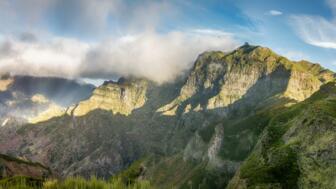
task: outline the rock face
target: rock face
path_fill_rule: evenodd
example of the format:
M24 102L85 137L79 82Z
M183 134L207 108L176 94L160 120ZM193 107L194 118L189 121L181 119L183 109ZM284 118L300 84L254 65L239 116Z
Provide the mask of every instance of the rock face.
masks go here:
M207 52L200 55L187 79L186 83L182 88L180 94L174 101L158 110L166 115L171 115L177 113L177 111L184 112L204 110L221 109L221 113L226 113L222 109L234 104L243 98L249 98L249 106L256 106L260 101L278 94L296 101L302 101L318 90L322 84L334 78L333 73L324 69L317 65L302 61L300 62L292 62L287 59L276 54L267 48L255 46L245 45L230 53L216 52Z
M106 110L111 111L115 114L118 113L125 115L129 115L133 110L139 108L145 104L146 100L147 81L142 79L136 80L131 80L119 79L118 82L109 81L111 82L106 82L101 86L97 88L93 91L93 95L87 100L81 102L77 105L69 109L68 112L70 115L71 113L75 116L82 116L93 110L98 109Z
M6 152L44 163L64 176L75 175L91 176L92 174L106 178L126 168L134 161L145 157L144 164L146 171L145 176L158 188L169 188L173 186L184 188L192 187L209 188L225 188L233 177L229 187L261 187L266 186L279 187L296 186L295 183L305 183L307 187L316 174L328 178L325 184L316 182L314 186L329 186L332 174L313 172L314 167L308 157L313 152L312 158L321 157L318 161L323 165L331 166L333 152L328 151L334 134L334 121L329 128L326 121L324 129L328 131L312 149L306 144L290 147L293 141L303 141L304 136L310 136L312 145L316 139L317 126L322 115L308 114L309 120L305 124L316 122L301 132L300 125L301 114L293 110L298 106L305 106L302 111L315 110L318 104L306 102L316 98L313 94L330 81L334 80L334 73L319 66L305 61L293 62L276 54L267 48L256 46L245 45L231 52L205 52L199 56L190 72L183 78L175 82L161 85L142 79L127 78L114 82L107 82L95 89L90 97L69 108L63 115L35 124L25 125L12 131L5 130L0 133L0 152ZM278 178L284 180L255 181L255 170L249 172L248 165L256 165L248 163L256 157L257 164L267 168L265 174L286 175L286 169L282 166L289 166L289 171L294 170L293 175L299 174L303 177ZM296 160L309 163L291 164L283 157L292 157ZM268 169L274 165L278 162L282 165L273 172ZM332 93L322 102L333 102ZM333 112L332 106L327 105L326 110ZM284 113L284 117L277 117L279 113ZM269 147L260 147L264 144L269 144ZM274 128L277 124L284 126ZM41 97L36 101L44 101ZM298 171L297 167L305 168ZM256 178L263 178L261 174Z
M46 167L38 163L34 163L11 157L6 155L0 154L0 179L16 176L22 176L31 177L37 179L47 178L52 176L52 173L49 168Z

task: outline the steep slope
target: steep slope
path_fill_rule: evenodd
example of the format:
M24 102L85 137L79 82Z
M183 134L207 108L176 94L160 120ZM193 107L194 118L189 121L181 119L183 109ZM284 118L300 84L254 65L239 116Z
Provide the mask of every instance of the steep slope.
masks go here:
M41 179L50 177L52 176L52 172L46 167L38 163L35 163L15 158L6 155L0 154L0 179L17 176L22 176L29 177L37 179Z
M66 107L90 96L93 89L93 86L85 84L79 84L78 82L59 78L46 78L26 76L18 76L2 75L0 81L0 105L1 103L0 112L0 117L1 125L5 126L10 119L14 119L31 122L36 122L46 120L54 116L58 116L64 113Z
M100 109L110 111L114 113L118 113L126 115L129 115L134 109L139 108L145 104L146 100L146 93L147 89L148 81L142 79L132 80L126 80L121 78L116 82L110 81L104 82L104 84L94 90L92 96L87 100L81 102L73 107L69 108L68 113L77 116L81 116L87 113L96 109Z
M168 188L174 183L183 186L200 186L207 188L222 187L226 185L230 178L235 172L241 161L245 159L253 149L264 129L270 121L269 111L280 107L285 108L301 101L317 91L322 84L334 79L334 73L324 69L318 65L303 61L299 62L292 62L283 57L277 55L267 48L250 46L246 45L230 53L212 52L202 54L197 60L178 97L158 111L165 115L171 116L181 115L180 119L184 120L196 113L204 113L208 116L202 119L203 123L190 138L184 150L180 155L165 159L148 174L153 178L153 182ZM178 167L164 170L159 167L170 166L171 162L178 163ZM185 175L178 177L171 177L177 172ZM222 115L218 117L210 116L214 114ZM184 167L184 171L179 170L179 167ZM175 179L167 181L167 177ZM189 165L191 161L194 166Z
M262 135L252 153L242 165L227 188L336 188L335 162L336 152L335 146L336 142L336 83L332 82L322 86L320 90L303 102L286 109L274 110L271 120Z
M15 131L15 136L10 135L0 138L0 151L10 152L48 165L53 169L62 175L75 175L80 174L87 177L94 175L107 178L112 175L128 166L133 161L143 156L149 151L161 154L165 151L164 147L164 139L169 127L163 127L163 124L174 125L174 119L161 117L152 121L156 108L170 101L177 95L176 84L167 84L158 86L148 81L146 81L148 87L144 89L147 99L145 105L133 110L132 114L126 115L119 112L115 114L111 112L119 108L125 108L123 109L131 112L132 106L124 106L128 104L132 105L134 101L128 94L133 94L127 91L137 85L136 80L135 83L128 84L131 88L126 88L124 102L115 104L106 104L114 109L104 109L92 106L89 112L82 116L65 114L62 116L53 118L45 122L27 125ZM101 96L95 91L91 98L80 103L75 109L81 110L82 104L87 102L94 103L93 99L104 100L111 102L116 102L117 100L108 97L116 97L120 99L121 88L125 87L125 83L114 83L108 82L95 90L102 91L108 96ZM98 103L98 105L104 106L104 104ZM140 90L134 89L137 91L144 93ZM134 96L136 99L140 96Z
M144 158L145 176L157 187L163 188L199 186L203 188L224 188L241 164L255 147L259 138L272 119L272 112L276 115L277 109L285 109L292 105L303 101L319 89L322 84L334 79L334 73L324 69L318 65L303 61L293 62L276 54L269 49L257 46L244 45L232 52L227 53L217 52L207 52L200 55L185 79L178 80L174 83L159 85L143 79L123 79L117 82L108 82L95 89L91 97L68 109L67 114L36 124L29 124L10 132L11 134L0 138L0 152L8 152L46 164L64 176L79 174L88 177L92 174L106 178L126 168L136 160Z
M318 65L304 61L298 62L292 62L285 58L276 54L267 48L256 46L244 45L236 50L227 54L222 52L206 52L199 56L185 84L182 88L179 96L169 104L161 108L159 111L167 115L174 114L178 112L184 112L204 110L210 110L220 108L221 113L228 112L222 109L234 104L243 98L247 99L244 106L256 106L260 101L273 96L276 94L298 101L302 101L319 89L320 85L334 78L334 73L324 69Z

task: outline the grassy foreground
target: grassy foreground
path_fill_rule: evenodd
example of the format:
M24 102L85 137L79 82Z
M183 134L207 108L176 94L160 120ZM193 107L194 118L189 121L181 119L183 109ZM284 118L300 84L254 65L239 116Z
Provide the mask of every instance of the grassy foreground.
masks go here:
M15 176L17 177L8 178L0 180L0 189L146 189L150 188L150 183L144 180L136 181L132 182L131 184L123 182L123 180L119 178L114 178L109 181L102 180L95 177L93 177L87 180L83 178L79 177L69 177L62 181L58 180L49 180L43 181L38 179L34 179L27 177Z

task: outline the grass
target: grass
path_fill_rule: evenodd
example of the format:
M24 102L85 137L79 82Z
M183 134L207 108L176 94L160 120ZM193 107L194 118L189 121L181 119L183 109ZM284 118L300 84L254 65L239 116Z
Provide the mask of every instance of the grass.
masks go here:
M45 180L45 181L28 177L17 176L0 180L0 189L146 189L150 188L150 183L145 180L137 180L130 184L126 184L119 178L115 178L107 181L93 177L87 180L81 177L69 177L64 180Z
M271 118L267 127L266 130L267 135L261 141L262 148L261 149L261 154L251 154L245 163L241 167L241 178L248 178L248 186L252 188L256 188L266 184L268 186L279 186L282 188L298 188L297 183L300 173L297 161L297 154L294 150L295 148L295 144L291 145L286 145L281 138L292 125L292 120L299 115L305 108L305 104L299 104L284 110L278 110L277 115Z
M233 120L224 120L223 123L225 133L222 145L219 154L223 159L227 159L235 161L241 161L245 159L252 150L259 137L263 130L268 124L271 118L268 112L261 112L243 119Z
M336 117L336 112L335 108L336 102L329 94L335 94L336 90L335 83L329 83L321 87L320 91L314 94L308 99L298 104L286 109L278 110L276 114L272 116L266 128L265 136L261 140L261 145L259 149L251 154L248 158L242 165L240 169L241 178L246 179L248 188L262 188L262 186L284 188L298 188L298 180L301 174L298 162L298 153L296 150L301 143L285 143L282 137L293 125L298 124L297 119L299 116L305 119L300 123L305 124L309 121L309 117L316 113ZM309 116L305 114L310 113ZM308 109L311 111L306 111Z
M241 170L241 178L248 178L248 187L253 188L257 188L263 184L276 185L281 185L282 188L289 188L294 189L298 187L297 182L300 174L299 167L297 163L297 155L294 151L291 146L282 146L282 147L271 150L270 155L269 153L270 159L267 163L259 156L255 154L251 155L246 162L242 165Z
M117 176L112 177L111 181L120 181L125 184L133 184L137 182L137 178L138 178L144 173L145 169L143 165L142 166L144 159L141 159L134 162L125 170L116 175Z

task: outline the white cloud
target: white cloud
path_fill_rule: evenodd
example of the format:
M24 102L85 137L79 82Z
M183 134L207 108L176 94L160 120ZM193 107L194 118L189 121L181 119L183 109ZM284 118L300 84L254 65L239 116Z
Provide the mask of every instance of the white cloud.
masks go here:
M105 0L94 1L90 0L0 0L0 22L5 24L0 30L4 35L0 40L0 71L5 72L12 72L18 74L27 74L31 75L105 79L114 78L120 76L128 76L145 77L160 83L172 80L191 66L197 55L207 50L230 50L238 45L233 35L219 30L201 29L177 31L173 29L168 32L157 32L158 28L167 18L171 19L179 14L174 2L166 1L154 1L146 0L142 2L135 1ZM81 38L89 35L96 40L95 44L89 44L83 41L64 37L56 37L51 34L54 30L65 35L70 34ZM46 30L41 25L49 21L53 24L48 27L45 35L33 35L26 33L18 37L13 37L12 29L18 32L41 32Z
M283 14L281 11L275 10L271 10L267 13L270 15L275 16L279 16Z
M97 78L102 77L125 76L130 76L145 77L153 80L159 83L167 82L174 79L184 71L192 66L193 62L199 53L209 50L221 50L226 51L231 50L237 46L237 42L229 35L223 33L219 35L208 34L202 33L200 29L198 32L192 31L187 31L183 32L179 31L172 32L165 34L161 34L154 32L148 32L112 39L98 45L90 51L80 67L80 76Z
M1 41L0 48L3 47L3 51L0 50L0 68L1 72L9 72L15 74L24 74L40 76L50 76L73 77L77 72L78 67L84 55L89 50L89 45L74 39L60 38L54 38L46 42L30 41L29 42L20 40L13 37L8 37Z
M198 54L208 50L230 50L238 45L233 35L219 30L201 29L177 31L173 29L168 32L157 32L159 26L167 19L178 15L178 9L174 6L174 2L166 1L152 1L146 0L142 2L134 1L127 2L119 0L101 0L97 1L87 0L0 0L0 22L10 18L5 27L0 28L5 35L0 42L0 71L5 72L12 72L18 74L27 74L31 75L105 79L114 78L120 76L128 76L145 77L160 83L170 81L190 67ZM34 36L29 33L24 34L19 37L8 36L11 29L21 32L28 32L45 31L38 24L43 23L52 17L52 27L56 27L57 32L74 34L80 38L88 34L97 40L94 45L83 41L69 38L52 36L52 31L46 31L47 34ZM4 32L3 28L8 28L9 32Z
M226 37L234 35L231 33L225 32L220 30L208 29L192 29L194 30L190 30L189 32L195 34L203 34L215 36L226 36Z
M0 32L10 32L15 31L24 32L33 28L36 30L51 30L54 32L60 33L94 38L105 37L111 34L111 31L123 33L133 31L155 30L160 23L162 19L168 18L172 19L177 12L173 2L165 1L152 1L148 0L142 1L103 0L36 0L0 0L0 24L1 22Z
M307 43L316 46L326 48L331 48L336 49L336 23L329 21L322 17L318 16L311 16L304 15L300 16L292 16L292 24L294 28L297 32L300 38Z
M291 24L292 26L298 34L299 37L305 42L312 45L324 48L329 48L336 49L336 0L327 0L327 3L333 12L335 17L329 20L325 18L320 16L304 15L295 15L291 17Z
M117 37L106 40L94 45L68 38L53 37L46 41L36 40L22 40L12 37L8 37L0 42L0 70L3 72L11 72L17 74L24 74L42 76L55 76L73 78L92 78L103 79L114 78L120 76L127 76L144 77L160 83L171 81L191 66L198 54L208 50L221 50L226 51L231 50L238 45L232 35L218 30L199 30L181 31L175 31L163 34L152 31Z

